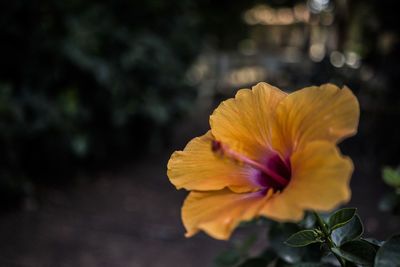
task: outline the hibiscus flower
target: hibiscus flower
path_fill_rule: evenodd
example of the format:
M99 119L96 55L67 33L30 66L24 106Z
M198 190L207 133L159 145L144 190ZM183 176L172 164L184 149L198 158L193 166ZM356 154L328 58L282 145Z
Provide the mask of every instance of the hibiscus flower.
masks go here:
M308 87L290 94L266 83L259 83L251 89L240 89L235 97L222 102L210 117L210 129L205 135L192 139L182 151L175 151L168 162L168 177L178 190L182 188L191 191L182 206L182 219L187 232L185 236L189 237L201 230L218 239L228 239L235 228L241 221L246 221L262 216L283 222L298 221L303 217L305 210L327 212L348 201L351 195L349 183L354 167L350 158L342 156L336 144L345 138L356 134L359 117L359 107L357 99L347 87L340 88L331 84Z

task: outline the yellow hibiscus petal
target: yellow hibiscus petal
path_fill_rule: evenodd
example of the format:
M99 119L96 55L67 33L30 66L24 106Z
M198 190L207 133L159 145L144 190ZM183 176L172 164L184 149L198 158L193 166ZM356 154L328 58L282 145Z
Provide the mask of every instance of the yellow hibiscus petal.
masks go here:
M201 229L211 236L217 239L221 239L225 240L229 238L235 227L242 221L247 221L252 219L257 216L258 211L263 204L270 196L270 194L266 195L260 192L241 194L235 193L227 189L208 192L191 192L186 199L182 208L182 217L183 223L187 231L186 237L194 236Z
M270 146L271 142L271 125L274 118L275 110L280 101L288 95L277 88L265 83L259 83L251 89L243 89L239 90L235 97L222 102L210 117L210 122L212 133L216 139L228 144L232 148L239 151L250 158L257 159L258 155L271 150Z
M246 166L238 164L237 162L228 158L222 158L212 151L212 141L215 139L209 130L205 135L195 138L189 142L183 151L177 151L173 153L168 163L167 169L167 174L171 182L178 189L184 188L187 190L199 190L203 191L210 190L219 190L225 187L231 187L236 192L244 192L253 191L257 189L250 179L250 169Z
M322 141L315 141L307 145L305 149L294 154L291 159L292 167L292 177L290 183L283 193L287 193L292 200L296 201L297 205L307 209L314 209L320 211L330 211L339 205L350 201L351 192L349 186L351 175L353 171L353 165L351 159L347 157L343 157L336 146L330 142Z
M336 143L340 141L344 138L355 134L357 130L359 115L359 105L357 100L353 93L346 87L340 89L336 86L331 84L326 84L319 87L315 86L302 89L287 96L279 105L276 110L277 124L276 135L274 135L273 146L283 154L288 155L304 146L309 142L316 140L324 140Z

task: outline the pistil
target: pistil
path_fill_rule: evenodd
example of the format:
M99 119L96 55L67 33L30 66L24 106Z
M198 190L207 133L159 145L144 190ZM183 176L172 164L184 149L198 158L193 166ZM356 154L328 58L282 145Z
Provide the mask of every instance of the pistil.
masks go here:
M285 187L288 183L289 181L281 176L277 173L271 170L266 166L247 157L231 149L230 148L227 144L222 143L222 142L217 140L213 140L212 145L212 151L215 153L219 153L221 157L222 156L227 156L232 159L236 161L244 163L262 172L270 177L280 184L281 186Z

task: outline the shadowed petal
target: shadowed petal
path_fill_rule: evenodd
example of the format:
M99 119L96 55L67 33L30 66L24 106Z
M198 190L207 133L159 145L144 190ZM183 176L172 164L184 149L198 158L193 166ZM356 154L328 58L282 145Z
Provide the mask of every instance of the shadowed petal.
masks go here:
M357 130L359 115L359 107L357 99L351 91L346 87L340 89L336 86L331 84L326 84L319 87L315 86L302 89L289 95L281 102L277 108L276 113L277 118L276 133L273 140L273 146L284 155L289 155L296 150L304 146L309 142L316 140L324 140L336 143L347 137L355 134Z
M210 130L205 135L195 138L189 142L183 151L177 151L173 153L168 163L168 169L167 174L171 182L175 185L177 189L185 188L187 190L218 190L226 187L230 187L237 192L244 192L253 191L257 189L250 179L250 168L226 158L221 158L212 151L212 142L214 139Z
M225 240L229 238L234 228L242 221L247 221L252 219L257 216L258 211L263 204L270 196L272 192L266 195L262 192L258 192L243 194L234 193L228 189L209 192L191 192L186 199L182 208L182 220L187 231L186 236L189 237L194 235L201 229L211 236L217 239L223 239Z
M288 95L277 88L265 83L259 83L250 90L246 89L239 90L235 97L222 102L212 115L210 119L211 130L216 139L228 144L234 149L240 151L250 158L255 159L261 154L271 151L271 125L274 119L275 110L280 101Z

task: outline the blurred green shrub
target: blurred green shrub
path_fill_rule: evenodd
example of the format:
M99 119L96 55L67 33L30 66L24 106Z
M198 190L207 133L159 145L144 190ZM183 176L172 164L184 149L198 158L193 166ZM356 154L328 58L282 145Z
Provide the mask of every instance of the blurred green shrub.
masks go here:
M52 184L65 181L76 168L99 165L122 156L140 156L150 149L159 149L167 137L172 124L193 102L197 91L185 81L185 73L200 51L203 39L210 39L219 47L233 46L243 33L243 26L237 31L226 31L227 27L239 29L242 24L241 12L253 2L232 5L225 0L210 8L211 1L161 1L157 0L143 1L85 1L81 0L63 1L50 0L40 1L27 1L18 0L0 3L0 31L2 40L0 44L1 69L0 74L0 197L8 199L32 191L32 182L48 182Z
M400 215L400 166L396 168L386 167L382 168L382 179L388 186L392 187L393 191L385 194L382 198L379 204L379 208L384 211L388 211L395 215Z
M185 83L185 72L200 50L200 34L196 29L197 25L188 1L117 1L105 2L79 1L16 1L0 4L0 31L3 39L0 45L1 64L0 81L0 146L2 152L0 158L1 169L0 186L2 196L30 192L30 179L42 182L51 179L51 183L61 181L62 174L69 173L81 164L92 165L128 154L132 155L145 153L151 143L162 144L163 132L174 119L191 105L196 91Z

